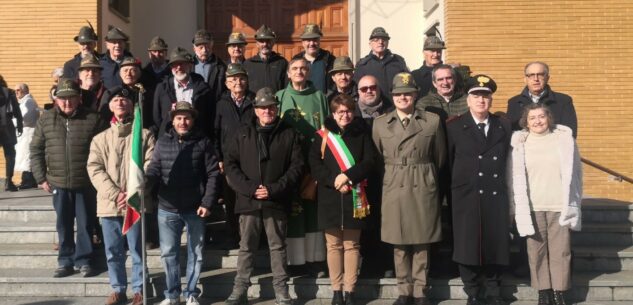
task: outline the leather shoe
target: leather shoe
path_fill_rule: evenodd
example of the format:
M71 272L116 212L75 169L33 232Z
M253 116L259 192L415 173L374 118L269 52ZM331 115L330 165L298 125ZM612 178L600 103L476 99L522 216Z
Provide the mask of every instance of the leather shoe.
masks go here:
M123 304L127 302L127 295L123 292L112 292L108 297L105 302L105 305L112 305Z
M7 178L6 182L5 183L5 191L15 192L19 190L18 189L14 184L12 181Z
M61 266L56 269L53 276L56 278L60 278L69 276L74 274L74 268L72 267Z
M427 297L422 297L416 298L418 297L414 297L413 300L413 305L431 305L431 304Z
M411 305L413 300L414 299L410 296L408 296L400 295L393 304L394 305Z

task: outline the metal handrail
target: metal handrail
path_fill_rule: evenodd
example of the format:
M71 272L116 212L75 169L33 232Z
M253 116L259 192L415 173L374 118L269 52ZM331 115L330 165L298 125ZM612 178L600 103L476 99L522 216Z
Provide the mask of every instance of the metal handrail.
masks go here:
M620 181L620 182L624 181L633 184L633 178L623 175L615 171L605 167L592 161L585 158L581 158L581 161L586 164L606 173L612 176L616 181Z

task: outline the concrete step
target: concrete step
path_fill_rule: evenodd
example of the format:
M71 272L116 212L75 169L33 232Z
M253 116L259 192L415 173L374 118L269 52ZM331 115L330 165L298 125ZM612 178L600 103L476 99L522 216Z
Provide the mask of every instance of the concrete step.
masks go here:
M104 301L104 297L29 297L28 299L17 297L6 297L0 300L0 305L31 305L35 304L66 305L102 305ZM630 305L630 301L588 301L586 302L579 302L572 305ZM331 305L331 299L312 299L308 300L299 300L293 303L299 305ZM377 299L375 300L359 300L355 303L361 305L392 305L393 300L387 299ZM197 299L201 305L225 305L224 299L202 298ZM465 305L465 300L435 300L431 303L438 305ZM251 305L275 305L274 299L258 299L250 299L248 303ZM534 305L535 301L509 301L507 305ZM163 298L155 297L147 300L147 304L158 304ZM129 292L128 298L132 297Z
M29 296L76 297L106 297L110 291L107 275L104 271L96 277L84 278L77 274L66 278L56 279L51 277L53 269L0 269L0 296L7 297ZM617 273L609 274L594 272L579 272L574 274L573 287L567 294L570 299L581 301L633 301L633 271L622 271ZM235 274L235 269L204 270L199 283L205 298L222 299L230 294ZM329 279L319 279L300 277L294 277L288 280L292 297L306 300L331 298L331 289ZM356 294L359 299L395 299L398 294L395 279L386 279L371 278L358 280ZM429 293L430 298L438 300L462 300L466 297L462 289L462 282L457 278L429 279L430 288ZM517 279L505 275L502 283L502 293L505 299L527 301L536 299L538 293L529 286L526 279ZM252 298L272 298L274 295L272 287L272 275L262 271L252 277L248 295ZM148 290L152 296L159 295L164 288L163 272L159 270L150 270L150 281Z
M590 271L613 272L624 270L633 271L633 246L624 248L618 247L573 247L573 270L578 271ZM0 249L0 269L22 268L29 269L43 269L56 266L58 251L52 249L52 244L4 244ZM212 269L227 268L237 268L238 250L221 250L208 246L204 251L204 268ZM161 269L162 265L159 249L147 250L147 266L151 269ZM263 250L257 252L255 256L255 268L266 268L270 267L268 252ZM94 263L99 267L106 269L104 248L95 249ZM435 263L445 264L444 257L451 258L448 249L441 249L442 258ZM186 249L181 247L181 264L186 260ZM131 268L131 258L127 258L127 266Z
M633 224L626 222L613 222L611 223L583 223L582 230L579 232L572 232L571 239L572 245L577 246L614 246L627 247L633 245Z
M631 202L627 202L609 199L584 198L582 204L582 216L583 222L589 223L590 222L606 223L619 222L624 222L633 223L633 205Z

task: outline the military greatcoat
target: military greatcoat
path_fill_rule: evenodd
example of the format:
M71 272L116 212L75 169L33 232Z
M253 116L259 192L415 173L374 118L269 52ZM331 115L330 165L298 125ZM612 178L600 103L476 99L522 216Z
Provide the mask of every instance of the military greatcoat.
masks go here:
M440 241L442 237L441 230L438 176L439 169L446 160L446 140L444 132L439 116L433 113L415 111L408 126L404 128L396 111L396 109L374 120L372 138L384 160L384 170L382 204L381 239L385 242L398 245L423 244Z
M468 112L447 124L448 146L448 157L452 175L451 183L454 245L453 260L461 264L470 265L496 264L507 265L509 260L509 205L506 184L506 161L511 135L510 122L495 115L489 114L489 128L485 137L479 130L472 115Z

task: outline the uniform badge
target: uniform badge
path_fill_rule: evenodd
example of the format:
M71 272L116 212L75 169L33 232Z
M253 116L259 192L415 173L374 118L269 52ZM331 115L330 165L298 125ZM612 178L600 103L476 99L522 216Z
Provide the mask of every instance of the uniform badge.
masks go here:
M409 84L411 75L409 74L402 74L401 76L401 80L404 85L408 85Z
M485 76L479 76L477 79L478 83L479 81L479 86L482 87L489 82L490 82L490 78L489 78Z

